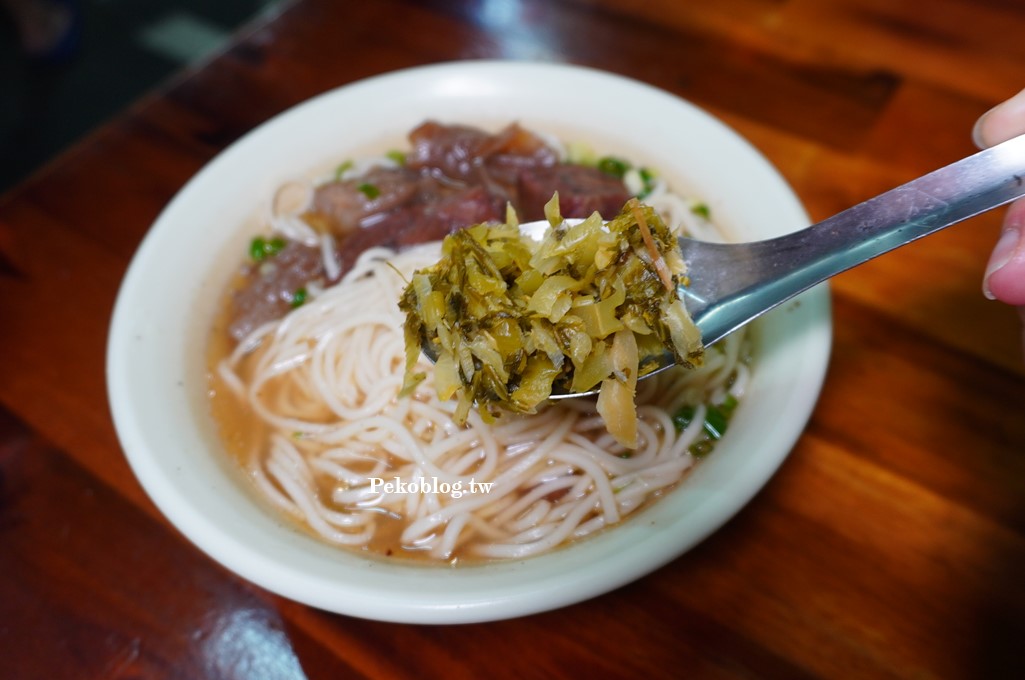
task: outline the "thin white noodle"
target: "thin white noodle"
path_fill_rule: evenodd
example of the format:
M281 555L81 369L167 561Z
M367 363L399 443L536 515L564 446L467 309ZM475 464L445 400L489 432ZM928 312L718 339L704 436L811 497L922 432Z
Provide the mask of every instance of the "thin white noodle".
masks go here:
M319 243L321 250L321 257L326 277L328 281L334 281L340 276L341 270L341 266L338 261L336 252L335 241L332 235L325 233L320 235Z
M558 525L545 536L529 542L518 544L514 542L504 544L500 543L494 543L478 545L476 552L482 556L495 558L518 559L538 554L556 547L564 541L587 515L593 511L594 502L590 503L585 499L574 507L573 511Z
M282 183L275 191L267 207L267 220L273 231L288 239L298 241L308 246L318 246L319 239L317 233L303 220L299 216L312 206L314 189L312 184L309 180L302 178L295 178ZM285 194L296 189L303 191L303 199L295 206L289 209L282 205Z

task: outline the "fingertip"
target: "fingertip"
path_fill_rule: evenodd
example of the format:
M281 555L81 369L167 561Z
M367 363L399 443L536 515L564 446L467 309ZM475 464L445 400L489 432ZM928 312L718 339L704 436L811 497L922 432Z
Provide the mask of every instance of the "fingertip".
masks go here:
M972 130L971 134L973 142L978 149L985 149L989 146L985 140L983 131L986 125L985 121L988 114L988 111L978 118Z
M1025 133L1025 88L1012 97L986 112L977 120L972 132L973 141L980 148L986 148L1005 141Z
M992 274L987 280L988 297L1013 306L1025 306L1025 258L1021 258L1016 262L1012 261Z
M1025 201L1018 201L1010 206L1004 221L1004 228L991 254L983 280L983 291L987 298L993 299L1017 306L1025 305Z

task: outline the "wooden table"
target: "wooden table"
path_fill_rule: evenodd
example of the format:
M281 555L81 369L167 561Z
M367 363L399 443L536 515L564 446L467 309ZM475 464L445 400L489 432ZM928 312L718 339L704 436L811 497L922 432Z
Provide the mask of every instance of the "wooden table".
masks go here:
M835 355L812 422L781 470L743 512L700 546L647 578L578 606L515 620L460 627L394 625L332 615L278 598L224 571L185 541L159 514L133 478L115 438L105 397L104 346L114 295L131 255L158 212L191 175L237 137L281 111L324 90L385 71L444 60L479 58L539 59L583 64L638 78L695 102L735 127L776 163L816 220L974 150L968 134L977 115L1025 85L1025 7L1008 0L907 2L876 0L727 0L713 3L595 0L373 0L351 2L297 1L239 34L229 50L152 92L0 202L0 675L6 678L117 678L478 677L1022 677L1025 618L1025 389L1020 328L1013 310L982 298L979 281L1001 217L989 213L835 279Z

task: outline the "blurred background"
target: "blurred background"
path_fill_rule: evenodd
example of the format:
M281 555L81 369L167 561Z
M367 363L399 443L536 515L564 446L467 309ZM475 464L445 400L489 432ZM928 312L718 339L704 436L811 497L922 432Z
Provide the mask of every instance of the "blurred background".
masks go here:
M184 67L201 63L219 50L231 35L265 12L276 12L285 0L0 0L0 160L0 194L20 182L85 134Z

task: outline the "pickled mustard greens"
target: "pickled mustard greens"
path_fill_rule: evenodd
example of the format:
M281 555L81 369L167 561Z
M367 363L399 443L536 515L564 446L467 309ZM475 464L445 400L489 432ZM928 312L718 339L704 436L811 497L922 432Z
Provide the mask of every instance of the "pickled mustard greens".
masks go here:
M676 287L685 281L685 267L675 238L654 210L632 198L616 218L604 223L598 213L572 226L560 218L557 194L544 209L551 227L539 243L521 234L516 215L509 209L505 225L481 224L448 235L442 243L442 260L414 274L399 302L405 315L406 374L403 392L408 395L426 375L416 370L423 340L435 348L434 384L441 400L457 399L456 420L463 423L474 404L488 422L504 410L523 414L534 413L554 391L582 392L600 388L597 408L611 434L629 449L637 446L637 419L634 395L637 378L657 368L657 358L670 351L679 365L692 366L701 362L703 350L700 334L678 296Z

